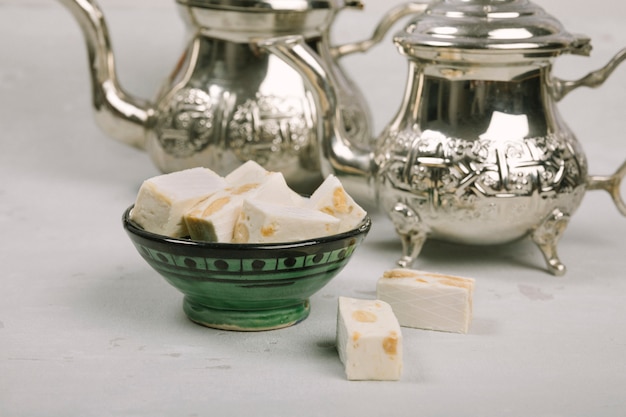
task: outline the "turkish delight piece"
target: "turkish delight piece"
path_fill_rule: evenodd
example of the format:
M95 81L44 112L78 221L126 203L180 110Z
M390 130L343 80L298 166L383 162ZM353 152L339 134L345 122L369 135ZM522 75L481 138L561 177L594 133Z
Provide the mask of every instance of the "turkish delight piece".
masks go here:
M339 226L339 219L316 210L270 202L257 199L246 199L243 203L242 209L234 229L233 241L240 243L270 243L298 241L335 234Z
M226 183L230 186L239 186L245 184L257 182L269 172L266 169L256 162L252 160L248 160L225 176Z
M290 203L293 192L288 186L282 174L274 172L265 171L248 182L241 182L231 181L229 186L197 204L185 214L184 218L191 238L195 240L214 242L232 242L233 234L236 221L240 214L245 198L254 198L261 201L265 200Z
M333 175L329 175L313 193L309 199L308 206L316 209L336 217L340 220L339 232L351 230L358 226L366 215L366 211L356 203L352 197L347 193L339 179Z
M200 201L207 198L225 186L225 180L210 169L200 167L183 170L150 178L143 182L136 198L135 204L130 214L130 218L144 229L153 233L174 237L183 237L189 234L183 217L185 212Z
M339 297L338 306L337 329L336 341L340 359L344 366L347 379L352 380L400 380L403 365L401 328L389 304L380 300L366 300L344 297Z
M472 319L472 304L475 279L407 269L398 268L386 271L377 283L377 297L390 304L401 326L424 329L460 333L467 333Z

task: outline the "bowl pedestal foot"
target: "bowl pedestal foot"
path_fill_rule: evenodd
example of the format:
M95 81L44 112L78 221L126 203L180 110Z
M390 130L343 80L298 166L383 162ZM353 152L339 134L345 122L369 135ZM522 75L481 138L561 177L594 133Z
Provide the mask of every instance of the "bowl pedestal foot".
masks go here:
M310 310L310 305L309 300L305 300L299 303L288 306L256 310L252 309L240 310L219 309L204 305L185 295L183 303L183 309L188 318L196 323L207 327L225 330L242 331L260 331L273 330L288 327L296 324L302 321L308 317Z

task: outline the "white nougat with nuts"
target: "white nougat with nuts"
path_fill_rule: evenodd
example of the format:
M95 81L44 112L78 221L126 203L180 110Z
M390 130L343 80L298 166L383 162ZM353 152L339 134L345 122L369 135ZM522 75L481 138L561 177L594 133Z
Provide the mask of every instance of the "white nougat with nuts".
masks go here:
M226 182L230 186L240 186L240 185L259 181L259 179L266 175L269 171L253 160L249 160L244 163L230 172L224 177Z
M401 326L424 329L460 333L467 333L472 319L472 303L475 279L407 269L398 268L386 271L377 283L377 297L390 304Z
M245 199L241 211L234 228L233 241L239 243L247 243L251 242L266 243L289 242L309 239L328 235L336 233L339 226L339 219L316 210L293 206L273 203L256 199Z
M288 186L282 174L268 171L257 174L254 182L241 183L231 182L231 186L218 192L197 204L185 214L184 218L191 238L195 240L214 242L231 242L233 238L233 233L237 219L246 198L253 198L261 200L280 201L291 201L293 192ZM240 181L250 180L250 178L245 178Z
M362 222L366 214L345 191L337 178L331 175L315 190L313 198L304 197L291 189L282 173L269 171L253 160L244 163L224 177L206 168L194 168L154 177L143 182L129 217L148 232L178 238L188 237L195 241L230 243L265 243L286 242L323 237L353 229ZM240 216L246 200L249 214ZM263 203L272 203L268 207Z
M340 359L344 366L347 379L352 380L400 380L403 364L402 335L400 326L389 304L380 300L365 300L339 296L336 341Z
M366 211L356 203L352 197L347 193L339 179L333 175L329 175L310 197L307 206L316 209L340 219L339 233L353 229L359 225L366 215Z
M283 175L279 172L269 171L253 160L249 160L224 177L229 188L236 189L249 184L259 183L263 183L265 188L257 191L263 191L263 194L258 194L261 198L270 201L279 202L283 204L289 204L298 205L302 204L305 199L300 195L289 187Z
M172 237L183 237L189 234L183 218L184 214L194 205L212 195L226 185L225 180L220 176L208 168L193 168L168 174L161 175L145 180L140 187L130 218L147 231Z

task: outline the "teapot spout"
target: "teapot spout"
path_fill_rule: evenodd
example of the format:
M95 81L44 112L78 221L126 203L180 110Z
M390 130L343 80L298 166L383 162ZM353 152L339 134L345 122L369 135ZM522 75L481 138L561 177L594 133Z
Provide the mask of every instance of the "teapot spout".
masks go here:
M100 128L108 135L122 142L135 147L144 148L145 127L151 115L152 111L147 103L139 99L132 97L121 88L118 82L115 67L115 63L106 22L100 8L94 0L59 0L73 15L79 24L83 33L87 47L90 73L92 86L92 98L96 121Z
M279 57L301 74L309 86L319 111L320 122L319 127L321 169L324 176L332 174L338 177L342 182L345 188L358 199L364 199L373 202L374 195L370 184L375 165L372 150L351 142L345 127L341 104L335 88L334 74L324 61L309 47L301 36L284 36L258 42L259 47L266 50L271 54Z

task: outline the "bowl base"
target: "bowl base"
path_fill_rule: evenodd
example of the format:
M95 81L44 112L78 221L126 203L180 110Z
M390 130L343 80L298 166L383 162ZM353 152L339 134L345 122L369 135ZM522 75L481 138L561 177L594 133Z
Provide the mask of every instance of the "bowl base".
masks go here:
M260 331L273 330L288 327L296 324L302 321L308 317L310 310L309 299L297 304L278 308L258 310L225 310L212 308L196 302L188 297L185 297L183 303L183 309L188 318L195 323L212 328L235 331Z

